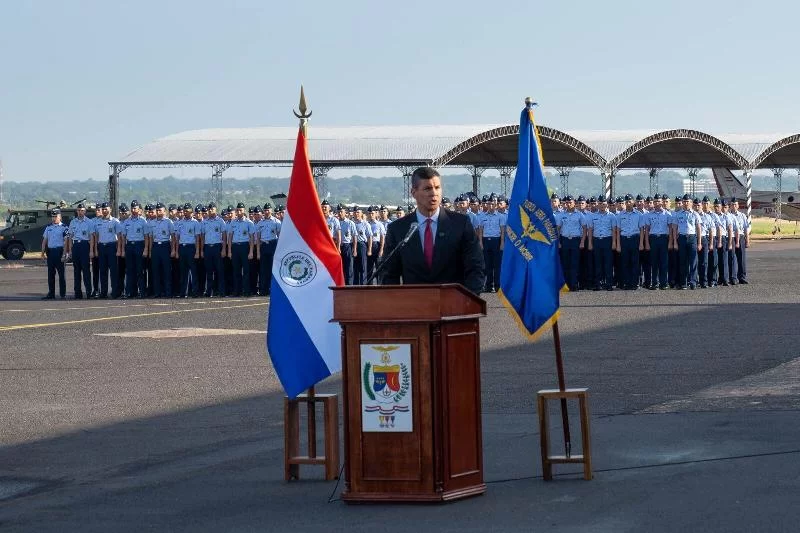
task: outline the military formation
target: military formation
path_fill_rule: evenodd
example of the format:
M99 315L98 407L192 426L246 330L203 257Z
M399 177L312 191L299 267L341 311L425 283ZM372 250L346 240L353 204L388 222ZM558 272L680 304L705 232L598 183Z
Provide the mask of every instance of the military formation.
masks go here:
M266 203L262 206L230 205L218 214L216 205L141 204L136 201L119 206L120 218L113 217L108 203L97 204L97 217L87 218L85 204L77 205L77 215L67 227L61 224L59 208L51 211L52 223L44 229L42 248L48 267L48 291L44 299L66 298L65 263L72 261L74 298L173 298L269 296L272 267L285 207ZM750 225L737 200L676 197L674 205L666 194L647 197L626 195L615 200L602 197L559 197L555 194L550 198L558 232L561 263L569 290L692 289L747 284L746 253L750 239ZM414 210L413 206L390 208L385 205L357 206L335 205L324 199L322 209L330 234L341 255L346 285L380 283L379 267L389 223ZM483 248L486 275L485 292L498 291L508 207L508 198L493 193L482 197L466 192L453 200L442 198L442 207L468 215Z
M43 299L66 298L65 263L72 262L74 275L73 285L74 299L93 298L175 298L268 296L270 289L271 267L284 213L283 205L276 205L274 211L270 203L249 208L243 203L229 206L218 213L216 205L166 205L159 203L142 205L137 201L119 205L119 218L113 217L108 202L96 205L96 217L86 217L86 205L78 204L76 216L67 226L62 225L60 208L51 210L52 223L43 230L42 257L47 259L48 273L48 292Z

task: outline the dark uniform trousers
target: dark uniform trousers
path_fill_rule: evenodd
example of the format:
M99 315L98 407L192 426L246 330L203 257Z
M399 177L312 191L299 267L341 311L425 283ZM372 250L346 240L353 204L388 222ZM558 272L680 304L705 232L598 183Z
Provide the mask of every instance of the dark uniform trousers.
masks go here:
M728 285L729 275L729 269L728 258L729 254L728 245L728 236L722 236L722 247L717 249L718 261L718 282L724 285Z
M245 242L241 243L231 243L233 275L233 287L235 296L250 296L249 287L249 282L250 276L248 255L249 251L249 243Z
M205 295L224 296L226 283L223 267L223 259L221 255L222 244L205 244L203 248L206 278Z
M111 297L116 299L120 294L120 290L118 270L118 263L116 254L117 250L117 242L111 242L107 243L98 243L99 267L99 286L101 296L106 298L109 294L109 276L111 280Z
M379 260L380 242L373 242L371 254L367 259L367 275L365 276L365 280L371 276L372 276L377 266ZM380 279L376 279L377 284L380 284Z
M153 294L158 297L172 297L172 284L171 259L170 255L171 247L171 241L154 242L152 243L151 259Z
M353 249L351 243L342 243L340 246L340 253L342 260L343 273L345 285L353 285Z
M92 287L93 291L92 294L97 293L100 287L99 280L100 269L99 268L99 257L95 257L90 260L91 262ZM99 248L98 253L99 255Z
M630 236L621 236L621 282L624 288L634 288L638 287L639 273L639 243L640 237L638 234Z
M651 287L657 284L661 288L667 288L669 280L669 265L668 242L668 234L656 235L650 234L650 251L649 255L651 266Z
M178 247L180 266L180 284L177 291L180 298L188 295L195 296L198 294L198 277L195 258L195 254L196 244L179 244ZM191 284L191 290L187 293L189 284Z
M594 252L589 250L588 251L588 246L580 251L579 280L579 284L581 288L592 288L596 285L594 277L595 275L594 256L595 256Z
M197 277L197 294L205 294L207 291L206 284L206 280L207 276L204 257L199 257L201 258L194 259L196 269ZM204 248L200 249L204 252Z
M688 284L694 286L696 282L698 253L697 252L697 235L686 235L678 234L679 268L677 282L677 286L684 287Z
M269 241L260 243L260 264L258 292L262 295L266 295L270 293L271 288L272 270L273 262L277 244L277 239L273 239Z
M225 295L233 295L233 265L231 257L227 256L222 259L223 271L223 275L225 291Z
M668 279L669 285L673 287L678 284L679 260L679 252L678 248L673 248L672 250L668 250Z
M483 237L483 248L485 271L486 276L485 291L498 290L500 287L499 283L500 275L500 266L501 262L500 249L500 237Z
M698 262L697 269L699 285L704 288L709 284L707 280L708 266L708 257L709 251L708 240L708 236L704 235L700 237L701 249L698 253Z
M593 238L593 261L595 270L594 275L595 289L604 288L608 289L613 287L613 264L612 241L612 237L606 237L602 238Z
M126 279L125 292L128 297L134 297L138 295L144 295L145 293L143 270L143 261L144 241L127 241L125 247Z
M367 261L367 242L359 242L357 244L357 256L353 258L354 266L354 278L353 283L356 285L362 285L366 279Z
M260 260L255 258L255 250L253 259L248 260L249 262L249 280L245 280L248 284L251 294L255 294L259 292L259 288L260 284L259 280L260 274Z
M651 250L643 250L639 252L639 258L640 272L638 277L640 282L643 287L651 287L652 282Z
M176 258L170 258L171 270L171 285L173 289L179 287L180 283L180 260L177 256Z
M85 288L87 297L91 294L91 278L89 252L89 242L85 240L80 241L73 241L72 248L72 256L74 275L74 291L76 296L82 296L81 285L81 277L83 280L83 284Z
M124 249L123 254L117 258L118 292L117 296L124 292L127 273L125 256Z
M562 237L560 239L561 247L560 254L564 276L567 284L570 290L574 291L578 289L578 279L579 259L580 243L581 237ZM487 280L488 278L488 266L487 268Z
M142 263L143 261L143 274L144 286L145 288L144 293L149 296L153 296L155 293L154 288L154 283L152 261L152 257L144 257Z
M746 252L745 237L741 236L740 239L740 248L735 248L735 252L737 267L737 278L739 282L746 282Z
M57 272L59 279L59 296L64 297L66 293L65 269L62 261L63 251L63 247L55 247L51 248L47 248L46 252L48 273L48 296L55 296L55 277Z
M613 259L613 279L614 283L617 287L621 287L624 285L624 281L622 265L622 253L615 250L612 251Z
M734 248L728 252L728 272L729 278L728 280L731 285L738 284L738 267L737 254L736 256L737 249L735 245L735 237L734 240Z
M718 260L717 250L715 247L719 237L713 237L709 245L707 275L707 279L709 286L716 286L718 277L717 274L717 258Z

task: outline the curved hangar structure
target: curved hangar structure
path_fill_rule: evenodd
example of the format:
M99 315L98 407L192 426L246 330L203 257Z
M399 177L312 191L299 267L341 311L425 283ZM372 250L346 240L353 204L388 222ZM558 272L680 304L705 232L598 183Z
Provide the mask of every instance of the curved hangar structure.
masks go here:
M723 167L743 170L750 190L750 173L757 168L800 167L800 135L714 135L691 129L599 131L562 131L540 124L539 129L545 163L549 167L596 167L603 176L606 193L610 194L614 174L620 169L698 168ZM333 167L397 167L407 178L413 168L423 165L461 167L471 167L475 178L486 168L498 168L507 180L517 163L518 125L385 126L363 127L317 127L312 124L309 128L309 154L319 185L324 183L324 175ZM297 134L297 127L260 127L192 130L157 139L131 152L119 160L110 162L110 199L117 205L117 183L120 172L131 167L211 166L212 170L212 194L221 192L222 173L232 166L287 166L292 164Z

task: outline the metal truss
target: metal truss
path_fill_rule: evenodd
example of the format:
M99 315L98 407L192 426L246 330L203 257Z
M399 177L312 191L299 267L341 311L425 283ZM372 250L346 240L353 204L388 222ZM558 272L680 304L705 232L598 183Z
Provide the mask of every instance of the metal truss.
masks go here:
M775 225L773 230L773 234L780 239L781 233L782 203L782 175L785 168L779 167L772 168L775 179L775 184L776 196L774 204L775 216Z
M403 177L403 192L401 197L401 201L400 205L406 205L411 203L411 197L410 193L411 187L411 176L413 172L417 167L409 165L401 165L397 167Z
M763 164L765 160L776 152L790 145L795 144L800 142L800 134L796 134L784 138L771 145L755 159L750 167L754 169L759 167Z
M465 167L469 172L472 177L473 187L473 193L478 196L480 196L480 181L483 174L489 167L474 165Z
M690 189L689 194L693 199L696 195L696 184L697 176L700 168L694 167L690 167L685 169L688 175L690 183Z
M559 167L555 167L561 179L561 196L569 195L569 176L574 167L561 166Z
M223 188L222 183L222 173L233 165L229 164L214 164L212 167L211 185L209 195L212 201L219 205L222 201L222 192Z
M656 133L641 140L631 146L608 162L608 167L615 169L620 166L634 155L648 147L661 142L679 139L687 139L697 141L713 148L730 159L733 164L740 169L746 168L750 165L746 159L728 144L713 136L696 130L686 129L676 129Z
M511 174L515 172L516 168L515 166L499 166L495 168L500 172L501 188L501 194L507 198L510 196L510 192L509 185Z
M331 170L332 166L316 165L312 165L312 173L317 191L318 197L324 200L327 196L327 189L326 180L328 172Z
M648 169L650 181L649 192L650 190L650 196L653 196L654 194L658 194L659 190L658 181L658 174L661 169L655 168Z
M111 208L112 215L116 217L120 214L118 212L119 202L119 174L131 165L120 163L112 163L110 165L107 194L107 198Z

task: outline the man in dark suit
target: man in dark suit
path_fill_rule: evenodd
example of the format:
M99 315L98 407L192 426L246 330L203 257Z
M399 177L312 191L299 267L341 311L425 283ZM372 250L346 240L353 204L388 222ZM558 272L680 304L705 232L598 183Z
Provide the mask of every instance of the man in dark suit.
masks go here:
M485 280L483 254L468 216L441 208L442 190L440 176L434 168L422 167L414 171L411 178L412 183L411 192L417 203L415 211L389 224L385 241L384 257L388 257L410 231L413 222L419 226L406 245L391 258L386 266L382 284L423 284L460 283L476 294L482 290Z

